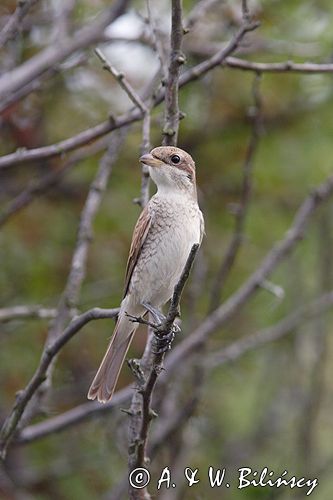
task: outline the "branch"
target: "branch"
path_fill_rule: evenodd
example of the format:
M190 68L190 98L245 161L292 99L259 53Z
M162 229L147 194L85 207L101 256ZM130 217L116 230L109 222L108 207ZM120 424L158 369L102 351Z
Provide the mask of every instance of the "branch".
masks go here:
M51 319L55 317L56 313L56 309L52 308L47 308L38 305L34 306L28 306L23 305L19 306L16 306L5 308L0 309L0 323L4 323L12 320L32 318L47 319Z
M5 421L0 433L0 458L5 459L7 449L14 435L19 424L24 411L31 398L40 386L45 380L47 375L47 371L51 363L58 353L70 339L90 321L98 319L113 318L117 316L119 309L106 309L94 308L73 319L61 335L55 340L46 345L42 354L39 365L26 388L19 392L14 406L10 414Z
M278 323L239 340L233 343L217 352L210 355L206 361L207 367L212 368L219 366L228 362L237 360L246 353L266 344L280 339L292 332L301 324L308 320L311 320L327 312L333 305L333 291L325 294L308 304L302 306L284 318Z
M283 62L284 63L255 63L228 56L237 49L239 43L245 34L243 26L228 44L214 55L206 60L191 68L182 74L179 79L179 89L191 82L197 80L216 67L222 65L237 69L252 71L257 73L270 72L293 72L314 74L317 73L333 73L333 63L324 64ZM140 120L143 118L142 112L137 111L124 114L117 118L112 117L108 120L86 130L72 137L55 144L27 150L22 148L13 153L0 157L0 170L18 164L22 164L43 159L55 157L78 148L110 132L128 125ZM162 102L166 91L162 90L156 97L154 104L155 107ZM258 27L259 23L253 23L247 26L246 31L252 31Z
M9 95L1 102L0 107L0 113L2 113L8 109L11 105L19 101L28 95L32 92L35 92L40 89L47 80L63 71L67 71L87 62L87 55L81 53L76 57L66 63L56 65L52 67L43 73L40 77L33 80L22 87L16 92Z
M76 245L72 258L70 269L65 288L60 300L58 308L58 314L49 332L50 338L56 337L63 330L64 325L68 318L68 312L70 308L75 308L78 302L81 286L85 276L88 251L92 239L93 227L93 221L100 206L102 200L102 196L106 188L113 164L117 157L119 149L122 144L124 137L124 133L112 136L108 150L102 158L96 175L90 187L86 201L81 214L77 238Z
M88 402L80 405L54 417L49 418L41 422L25 427L19 434L15 440L15 444L27 444L50 435L67 429L72 426L76 426L77 424L88 420L96 415L100 416L112 412L114 408L124 404L130 399L132 392L132 387L129 386L116 392L113 396L111 401L102 405L97 402Z
M212 332L223 325L237 313L258 289L262 283L275 269L282 260L292 251L295 246L303 237L310 218L316 209L333 195L333 176L331 176L308 196L302 204L296 214L293 223L287 231L283 240L275 244L259 266L238 290L227 300L213 312L197 327L195 331L173 350L167 360L167 368L172 369L180 363L184 361L188 356L202 345Z
M39 0L18 0L16 9L0 32L0 47L3 47L9 40L14 38L19 30L22 21L28 12Z
M329 73L333 73L333 63L296 63L292 61L288 61L273 63L269 63L253 62L234 57L228 57L225 62L225 65L229 67L246 71L253 71L257 73L273 72L274 73L282 73L286 72L299 73L312 74Z
M0 102L11 94L17 91L52 67L65 59L78 50L82 50L94 43L98 41L105 28L113 22L126 11L130 0L116 0L110 8L104 10L94 22L90 23L79 30L70 39L64 39L59 43L51 45L18 67L7 73L0 78Z
M333 292L331 291L314 300L309 304L302 306L276 324L235 342L217 352L210 355L205 363L206 367L211 369L226 363L235 361L248 352L268 343L278 340L289 334L305 321L314 319L326 313L333 305ZM85 421L97 415L101 415L108 414L115 406L124 404L129 399L131 392L131 387L129 386L115 393L111 402L104 405L86 403L55 417L50 418L42 422L27 427L21 431L16 442L26 444L67 428L80 422ZM151 445L150 449L153 456L161 441L161 436L156 436ZM173 425L173 419L163 431L163 437ZM169 368L169 361L173 354L171 353L165 367ZM164 376L171 371L164 372ZM179 416L183 414L180 410Z
M143 121L142 134L143 136L141 148L141 154L147 153L150 149L150 109L133 88L123 73L119 72L116 68L114 68L99 49L96 49L95 52L99 58L103 63L103 68L110 72L118 82L133 103L143 115ZM136 201L143 209L148 202L149 198L149 171L147 165L142 165L141 197Z
M110 138L107 136L102 138L90 145L86 146L82 149L73 153L69 159L61 166L36 180L32 180L28 187L21 192L12 200L8 203L0 214L0 227L4 225L11 217L19 212L40 196L48 192L48 190L58 184L68 172L82 160L95 154L105 149L110 141Z
M220 267L217 273L215 282L212 289L211 298L210 311L214 310L219 305L222 292L224 286L227 278L236 260L243 241L243 236L247 212L251 194L252 186L252 181L253 161L259 142L261 123L261 100L259 86L260 78L257 74L254 80L252 93L253 93L254 106L251 112L252 126L251 135L247 149L243 166L243 179L240 200L236 210L235 221L235 226L233 236L224 256Z
M35 395L35 401L31 401L29 410L32 414L39 401L38 395L43 396L40 386L44 382L44 388L50 385L55 358L57 351L58 341L61 349L63 336L61 333L70 316L70 310L76 307L82 282L85 275L87 254L92 234L92 221L98 209L111 171L112 165L117 156L118 150L122 142L124 133L114 137L107 152L102 159L97 173L89 191L81 216L77 240L66 285L57 309L57 314L49 330L46 343L39 366L30 382L18 398L10 415L4 425L0 435L0 455L4 457L8 446L27 406L33 395Z
M103 122L70 138L53 145L27 150L20 149L15 152L0 158L0 170L18 163L24 163L58 156L84 145L112 131L123 127L143 118L143 113L139 110L124 114L117 118L111 117L109 121ZM229 43L221 50L216 54L207 60L190 69L180 76L179 83L179 88L199 78L209 71L223 63L228 56L235 50L246 33L255 29L259 23L252 23L248 25L242 26ZM153 106L156 106L163 101L165 94L165 90L161 90L155 98Z
M177 143L179 123L179 110L178 95L180 68L185 61L185 57L181 50L183 34L182 17L182 0L172 0L172 12L171 35L171 49L167 84L165 94L165 121L163 129L163 133L164 137L163 141L163 145L176 145Z
M140 97L133 88L123 73L120 72L115 68L110 63L100 49L95 49L96 54L103 64L103 69L107 70L116 79L120 86L126 93L135 106L139 108L143 114L147 112L147 107Z
M154 415L151 405L152 394L159 375L161 372L165 353L160 351L164 339L171 334L174 321L179 312L179 306L183 289L188 278L195 257L199 247L196 243L192 248L181 276L175 288L167 316L165 320L158 329L158 339L155 335L150 345L150 354L144 359L139 368L142 375L137 383L135 392L133 396L131 408L129 412L130 422L129 455L129 467L130 471L138 467L144 467L146 463L146 452L149 429L151 420ZM130 489L130 494L131 498L136 498L136 490ZM140 409L138 412L138 396L142 396Z

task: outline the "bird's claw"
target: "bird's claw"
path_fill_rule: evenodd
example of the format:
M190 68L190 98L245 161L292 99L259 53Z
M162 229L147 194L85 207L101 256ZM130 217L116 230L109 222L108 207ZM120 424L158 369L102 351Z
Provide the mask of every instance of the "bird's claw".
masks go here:
M154 349L154 354L162 354L166 352L171 348L171 344L174 339L175 335L175 333L172 329L167 335L162 335L158 332L154 331L154 335L155 335L157 341L156 344L156 349Z
M154 330L154 334L157 341L157 343L156 341L157 347L154 351L155 354L162 354L168 351L171 347L171 345L174 339L176 334L180 332L181 330L179 326L175 324L173 324L170 332L166 334L158 330Z

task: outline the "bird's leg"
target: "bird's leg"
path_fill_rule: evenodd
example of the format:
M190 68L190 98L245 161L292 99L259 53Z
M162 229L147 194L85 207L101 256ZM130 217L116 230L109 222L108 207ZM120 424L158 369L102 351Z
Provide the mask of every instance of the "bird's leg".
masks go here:
M156 328L152 329L157 340L157 349L153 351L156 354L161 354L165 352L171 348L171 344L174 339L176 333L180 332L180 326L173 324L170 332L166 334L157 327L161 327L163 323L166 319L162 312L150 304L148 303L142 303L142 306L146 308L152 315L155 322L157 323Z
M141 304L144 307L152 314L153 318L156 323L156 326L161 326L162 324L166 319L165 315L158 309L151 305L150 303L145 302ZM175 334L181 331L180 327L178 325L174 324L173 323L172 330ZM178 306L178 309L177 316L180 316L180 310ZM160 334L161 337L164 334ZM157 333L158 335L158 330Z
M158 309L153 306L150 303L144 302L143 301L142 305L147 311L151 313L156 324L161 325L166 318L162 312Z

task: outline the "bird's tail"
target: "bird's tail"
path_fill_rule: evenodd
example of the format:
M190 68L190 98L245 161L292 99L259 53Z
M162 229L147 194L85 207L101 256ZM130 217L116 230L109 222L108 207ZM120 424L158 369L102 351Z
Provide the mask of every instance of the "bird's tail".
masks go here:
M111 400L124 360L134 335L137 325L131 322L127 316L122 312L120 312L113 336L103 359L88 392L88 399L93 400L97 398L98 401L104 403Z

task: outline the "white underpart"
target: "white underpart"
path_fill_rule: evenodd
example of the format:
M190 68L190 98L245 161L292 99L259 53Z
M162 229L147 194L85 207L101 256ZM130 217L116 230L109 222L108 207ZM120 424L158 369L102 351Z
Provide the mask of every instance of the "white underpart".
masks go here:
M183 191L179 191L162 183L159 187L157 194L150 199L149 208L152 218L152 223L146 240L144 244L130 282L129 292L123 303L126 312L132 314L141 314L144 310L141 305L145 301L156 307L160 307L170 299L187 261L191 249L194 244L201 242L202 234L202 216L196 201L193 196Z

